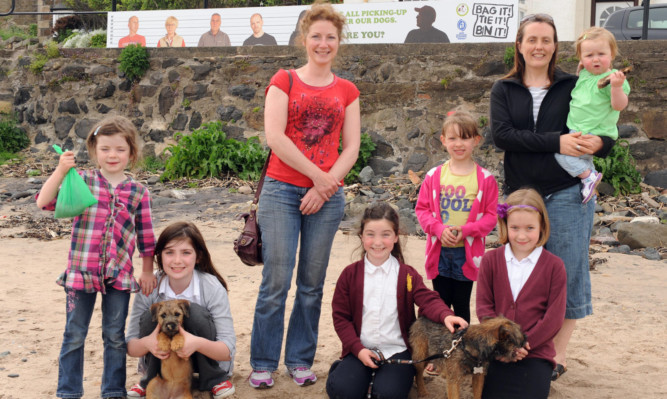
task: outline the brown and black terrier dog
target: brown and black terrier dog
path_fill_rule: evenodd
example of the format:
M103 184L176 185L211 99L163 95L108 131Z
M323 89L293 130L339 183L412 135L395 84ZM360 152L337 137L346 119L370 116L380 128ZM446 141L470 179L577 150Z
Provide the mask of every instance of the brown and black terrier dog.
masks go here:
M413 360L418 361L426 358L431 355L443 353L452 347L452 341L459 337L463 337L447 359L442 358L431 361L447 381L447 399L460 399L460 388L463 377L472 374L473 398L480 399L484 382L484 376L490 360L500 357L510 359L515 356L515 351L523 347L526 339L518 324L502 316L488 319L481 324L471 325L463 331L453 334L442 324L435 323L422 316L410 328L410 340ZM426 363L416 363L416 382L419 396L426 396L428 392L425 387L423 373Z
M183 324L183 319L189 316L190 303L186 300L171 300L152 304L151 311L153 321L157 321L161 327L158 336L158 346L160 350L171 352L169 357L161 361L161 374L154 377L149 383L146 390L146 399L192 399L191 387L192 373L192 367L189 358L181 358L175 352L182 348L184 343L184 338L179 332L179 326Z

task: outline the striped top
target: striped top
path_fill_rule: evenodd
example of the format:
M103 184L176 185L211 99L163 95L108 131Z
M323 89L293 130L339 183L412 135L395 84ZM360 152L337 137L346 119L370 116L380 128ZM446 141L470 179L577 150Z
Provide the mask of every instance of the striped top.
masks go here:
M117 185L114 189L98 170L78 171L99 203L86 209L84 213L74 218L72 232L72 237L67 269L57 280L58 284L67 288L90 293L97 292L105 293L105 285L124 291L138 292L140 288L133 276L132 256L136 245L142 257L153 256L155 245L155 239L153 231L149 192L145 187L128 176L125 181ZM44 210L55 210L56 199L43 208Z

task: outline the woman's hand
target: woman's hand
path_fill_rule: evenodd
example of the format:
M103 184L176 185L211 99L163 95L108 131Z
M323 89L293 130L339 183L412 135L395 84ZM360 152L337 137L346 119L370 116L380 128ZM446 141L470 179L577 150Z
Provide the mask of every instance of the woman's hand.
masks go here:
M444 323L442 323L446 326L451 333L455 333L456 329L455 326L458 326L458 329L466 328L468 326L468 322L466 322L463 318L456 316L451 315L446 317L445 316Z
M337 191L341 183L330 173L322 172L313 180L314 186L317 192L324 201L328 201L330 197L334 195Z
M311 215L316 213L320 210L323 205L325 201L319 193L315 187L311 187L301 200L301 204L299 208L303 215Z
M566 134L560 136L560 154L578 157L585 154L592 155L601 149L603 145L602 139L598 136L590 134L582 135L582 132L575 132Z
M179 326L179 333L183 336L184 340L183 347L175 352L178 356L185 359L191 356L194 352L198 351L199 345L199 341L201 338L189 333L181 326Z
M141 339L143 342L145 348L157 358L163 360L169 358L171 351L162 351L158 346L158 340L157 338L161 328L159 323L151 334Z
M377 354L366 348L364 348L359 352L357 356L360 361L366 366L375 369L379 367L373 362L373 358L374 359L379 361L380 360Z

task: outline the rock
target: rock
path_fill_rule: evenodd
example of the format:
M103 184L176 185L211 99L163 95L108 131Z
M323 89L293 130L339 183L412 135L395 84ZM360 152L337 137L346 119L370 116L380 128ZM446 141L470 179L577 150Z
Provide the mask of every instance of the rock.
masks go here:
M372 157L369 161L368 164L373 170L375 174L385 177L390 176L396 171L399 165L397 162L392 161L376 157Z
M406 209L412 211L410 212L414 212L414 207L412 203L408 200L403 198L398 200L395 204L398 208L399 210L403 210Z
M104 104L99 103L96 105L96 109L99 113L103 114L107 114L111 109L111 108Z
M415 127L409 131L407 135L408 140L411 140L415 138L419 137L419 136L421 132L419 128L417 127Z
M370 190L364 189L360 189L359 192L367 197L372 198L376 197L375 196L375 194Z
M75 122L76 121L74 117L68 115L59 117L58 117L54 123L55 132L58 139L62 140L66 138Z
M88 136L93 128L98 122L97 120L92 120L85 118L78 122L75 128L75 132L77 136L83 139L87 139Z
M171 132L165 130L151 129L148 135L148 136L152 141L161 143L164 142L164 138L169 137L171 137Z
M417 234L417 229L418 223L416 223L413 216L414 212L408 214L404 212L399 212L399 223L402 234L413 235Z
M27 183L31 184L40 185L42 184L42 180L37 178L31 177L27 179ZM29 175L30 173L30 171L34 169L32 169L27 172Z
M193 100L197 100L202 98L207 95L207 86L203 84L194 84L186 86L183 90L183 96L188 99Z
M34 143L35 145L46 142L48 143L49 142L49 138L43 134L42 130L38 130L36 135L34 139Z
M101 83L94 89L93 94L93 99L97 99L106 98L112 97L115 92L116 88L113 83L109 80L105 81L106 82Z
M89 111L88 107L85 101L80 101L78 104L78 105L82 112L86 113L86 115Z
M158 99L158 103L159 113L163 116L170 112L170 110L174 104L175 100L175 93L171 87L165 86L160 92Z
M158 86L162 83L163 79L163 76L161 72L154 72L156 73L152 73L149 79L150 83L153 85Z
M221 106L223 105L217 107L216 112L219 116L222 121L237 121L241 119L243 115L243 112L237 108L233 106Z
M193 74L192 80L195 81L204 80L202 79L206 78L209 73L213 68L209 65L195 65L191 67Z
M99 65L92 68L89 73L91 77L102 75L115 72L113 71L115 70L107 66L101 65Z
M43 124L47 122L47 118L44 115L45 110L41 103L37 102L38 103L30 103L26 109L25 115L27 123L34 124Z
M618 125L618 131L619 139L626 139L634 137L638 134L638 130L635 126L629 125Z
M659 252L654 248L646 248L643 252L642 256L646 259L651 260L661 260L661 256Z
M75 114L79 114L80 110L76 101L74 98L70 98L69 100L65 101L61 101L58 106L58 112L65 113Z
M478 76L482 76L484 77L488 76L505 74L506 70L506 66L502 60L492 60L483 63L477 68L476 73Z
M142 98L145 97L153 97L157 92L158 86L154 85L138 85L138 90Z
M200 112L194 111L190 119L189 127L188 127L190 131L193 131L199 128L202 124L202 116Z
M380 187L371 187L371 191L376 194L383 194L387 191L386 190Z
M644 179L644 183L649 184L649 185L663 189L667 189L667 168L662 170L650 172L646 175Z
M655 247L663 247L667 246L666 240L667 234L667 225L638 222L636 223L625 223L618 226L617 238L620 243L627 245L633 249Z
M615 246L619 245L619 243L617 239L610 235L596 235L591 237L590 242L593 244L606 245L611 246Z
M180 81L180 76L179 72L175 70L172 70L168 72L167 76L169 83L173 83L179 81Z
M369 184L374 175L373 169L369 166L365 166L359 173L359 181L363 184Z
M667 196L665 195L661 195L656 199L663 204L667 204Z
M413 153L409 158L405 167L402 173L406 173L410 170L417 171L423 170L425 166L429 159L427 155L423 153Z
M158 176L152 176L147 179L147 184L150 185L154 185L160 182L160 177Z
M84 79L88 76L85 72L85 67L80 65L66 65L62 70L62 75L65 76L71 77L77 80L82 80Z
M244 185L238 188L238 192L241 194L248 195L253 193L253 192L252 188L246 185Z
M171 127L173 130L180 131L184 129L186 125L188 120L188 116L185 114L179 113L176 117L172 122Z
M175 189L171 190L168 190L168 196L175 199L182 200L183 200L196 194L198 192L195 190L184 190Z
M643 216L639 217L636 217L631 220L630 223L646 223L659 224L660 222L658 218L657 217L649 216Z
M658 139L663 140L667 139L667 129L664 127L667 126L667 113L664 109L662 110L653 110L645 111L642 115L642 126L648 137L652 139Z
M179 60L181 59L173 58L169 58L171 59L167 59L163 60L162 65L162 69L166 69L173 66L177 66L183 64L183 61Z
M22 87L17 90L15 95L14 98L14 105L20 105L26 103L31 98L30 89L31 88L26 87Z
M8 374L8 377L11 378L18 378L19 376L19 374L13 373L12 374Z
M0 359L4 358L11 354L11 352L9 351L5 351L1 353L0 354Z
M124 92L128 92L131 91L133 86L132 81L128 80L130 79L125 79L118 85L118 89Z
M600 182L597 188L598 193L604 196L614 196L614 190L613 186L606 182Z
M608 252L611 253L615 253L628 254L631 252L631 248L627 245L620 245L620 246L613 248L609 249Z
M239 97L247 101L251 100L255 97L256 90L246 85L236 85L229 88L229 93L234 96Z

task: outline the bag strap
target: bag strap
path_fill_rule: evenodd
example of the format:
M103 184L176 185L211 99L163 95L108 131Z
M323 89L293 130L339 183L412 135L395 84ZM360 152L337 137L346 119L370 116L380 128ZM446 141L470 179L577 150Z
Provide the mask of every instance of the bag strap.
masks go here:
M257 205L262 188L271 155L272 151L270 148L269 152L261 173L261 174L252 204ZM289 78L289 82L288 97L291 90L293 83L293 79L290 70L286 70Z

